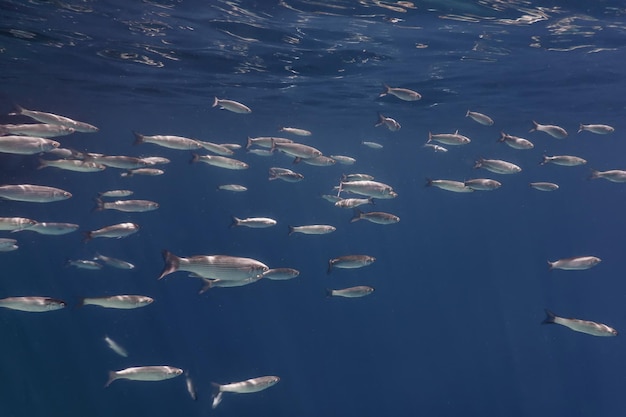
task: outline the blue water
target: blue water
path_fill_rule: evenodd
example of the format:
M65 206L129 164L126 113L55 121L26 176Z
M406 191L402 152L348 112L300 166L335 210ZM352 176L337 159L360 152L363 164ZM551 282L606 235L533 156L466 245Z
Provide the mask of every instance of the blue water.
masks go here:
M38 220L80 223L82 232L125 221L137 222L142 230L126 239L83 242L79 233L57 236L1 232L18 240L19 251L0 254L2 269L0 296L43 295L66 299L69 308L42 314L0 310L0 417L38 416L301 416L605 416L626 414L622 396L626 353L625 337L597 338L556 326L541 326L545 307L562 316L598 321L625 332L624 184L587 180L591 169L624 169L625 9L622 2L424 1L412 7L376 1L158 1L121 1L1 1L0 8L0 123L30 122L29 118L8 116L14 105L59 114L99 126L98 134L77 133L57 139L67 148L115 155L162 156L172 159L163 176L121 178L117 169L91 174L37 168L37 156L0 155L0 184L29 183L59 187L73 193L71 200L46 204L0 201L0 216L23 216ZM329 154L344 154L358 159L354 167L293 165L283 154L265 158L239 151L234 156L250 164L247 171L229 171L200 164L190 165L191 153L145 144L134 146L132 132L188 136L212 142L245 144L247 137L278 135L280 125L313 130L313 137L298 139ZM266 281L239 288L217 288L198 296L199 282L180 271L158 282L164 248L180 256L223 254L255 258L273 267L297 267L301 276L291 281ZM394 187L400 197L376 202L374 209L400 215L399 224L350 223L351 214L321 199L346 172L365 172ZM156 383L117 381L105 390L108 371L143 365L173 365L189 371L198 390L198 402L188 398L183 377ZM116 188L132 188L135 197L160 202L159 210L147 213L91 212L96 192ZM227 395L217 409L211 409L211 382L232 382L263 375L279 375L282 381L266 391L248 395ZM149 307L128 311L76 306L81 297L139 293L156 299ZM498 191L457 194L424 186L426 177L440 179L495 178L504 184ZM65 259L91 258L96 251L135 263L137 269L90 271L64 268ZM438 155L422 147L429 134L457 131L472 138L472 143ZM548 271L545 261L580 255L598 255L604 262L588 271ZM366 269L326 271L328 259L347 254L370 254L378 260ZM523 173L507 176L471 169L478 157L504 159L521 165ZM325 289L371 284L377 291L362 299L325 298ZM231 217L272 216L279 224L269 229L229 228ZM585 167L539 166L542 154L570 154L589 160ZM420 91L423 100L412 102L378 96L382 83ZM334 224L338 231L326 236L287 235L287 225ZM270 166L290 167L306 176L297 184L266 180ZM241 101L254 109L248 116L210 107L215 96ZM496 142L501 130L534 141L534 150L515 150ZM566 127L570 137L559 141L541 132L528 133L533 121ZM616 128L612 135L576 134L579 123L604 123ZM379 111L402 124L399 132L373 127ZM490 115L496 123L488 128L464 117L468 108ZM115 355L103 342L107 334L130 351L128 359ZM530 181L553 181L562 188L550 194L528 188ZM241 195L216 190L221 183L241 183L250 189ZM376 151L360 145L363 140L379 141L385 148Z

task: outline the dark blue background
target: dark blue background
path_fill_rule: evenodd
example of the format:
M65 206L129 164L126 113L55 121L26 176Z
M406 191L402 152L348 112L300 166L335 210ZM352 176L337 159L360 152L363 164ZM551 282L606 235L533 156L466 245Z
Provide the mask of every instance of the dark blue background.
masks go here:
M74 193L71 200L43 205L0 201L0 215L79 223L83 232L126 220L140 223L140 232L123 240L98 239L83 245L79 233L47 237L29 232L2 235L19 239L19 251L1 254L0 296L45 295L66 299L71 307L42 315L0 310L0 415L5 417L178 415L367 416L393 415L486 416L621 415L626 347L622 338L596 338L555 326L540 326L546 306L561 316L595 320L624 331L624 185L586 179L591 169L624 169L624 26L622 2L529 4L525 2L423 2L401 14L366 1L310 2L297 0L284 3L244 1L81 2L9 1L0 2L0 123L29 122L27 118L6 117L15 103L29 109L52 112L97 125L101 132L58 138L64 147L116 155L165 156L172 160L164 176L121 178L117 169L91 174L36 169L37 157L0 155L0 184L32 183L59 187ZM133 144L132 130L147 134L175 134L215 142L245 143L247 137L277 135L280 125L311 129L315 135L301 140L327 153L357 157L354 167L295 166L306 178L297 184L266 180L269 166L293 167L285 155L264 158L238 151L235 156L251 165L248 171L229 171L190 162L191 153ZM290 282L262 281L248 287L212 290L199 297L200 283L180 272L158 282L162 248L181 256L223 254L256 258L273 267L294 267L302 274ZM346 172L368 172L400 193L396 200L378 200L375 209L400 215L400 224L349 223L351 214L321 199ZM198 389L199 401L191 402L182 378L156 383L117 381L104 390L108 370L161 363L188 369ZM90 212L96 192L115 188L132 188L137 198L159 201L161 209L150 213ZM227 395L217 410L211 410L211 381L230 382L263 375L279 375L282 382L267 391L250 395ZM82 296L145 294L157 299L149 308L126 311L74 307ZM491 193L456 194L424 186L426 177L462 180L482 176L501 180L503 187ZM135 271L64 269L65 258L89 258L97 251L136 263ZM437 155L422 147L429 134L457 131L472 138L472 143ZM547 271L546 260L579 255L598 255L604 262L590 271ZM329 258L352 253L375 255L377 262L361 270L325 272ZM524 172L509 177L471 169L477 157L506 159L522 166ZM280 222L274 229L229 229L230 216L271 216ZM377 291L364 299L326 299L323 289L371 284ZM377 97L383 83L418 90L424 98L416 103ZM543 154L572 154L589 160L587 167L538 166ZM287 235L287 225L333 224L338 231L326 236ZM242 101L254 110L249 116L211 109L214 96ZM532 120L564 126L571 135L559 141L543 133L528 133ZM500 130L534 141L534 150L520 151L496 143ZM579 123L606 123L617 128L613 135L576 134ZM401 131L393 133L373 126L378 110L402 123ZM496 124L488 128L464 117L468 108L491 115ZM546 194L527 187L530 181L554 181L562 188ZM122 359L105 346L105 334L126 347L131 356ZM223 183L240 183L250 188L246 194L215 191ZM363 139L384 143L382 151L361 146Z

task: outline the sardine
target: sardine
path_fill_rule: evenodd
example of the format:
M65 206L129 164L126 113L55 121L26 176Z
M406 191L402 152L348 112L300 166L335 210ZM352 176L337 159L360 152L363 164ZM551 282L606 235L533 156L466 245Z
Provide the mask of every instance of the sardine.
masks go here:
M247 142L246 149L250 148L254 145L259 146L265 148L272 148L272 142L277 144L282 143L293 143L293 140L287 138L275 137L256 137L254 138L248 137Z
M434 141L444 144L451 145L464 145L470 143L471 139L463 135L459 134L457 129L453 134L442 133L444 134L432 134L430 131L427 144Z
M131 169L147 167L154 164L141 158L132 157L128 156L124 156L98 155L90 154L85 156L84 160L104 165L108 167L116 168L121 169Z
M374 288L369 286L357 286L341 289L326 289L326 295L330 297L332 296L350 298L357 298L366 296L374 292Z
M80 269L91 270L100 270L104 267L101 264L92 260L77 259L75 260L67 259L65 263L65 267L70 266Z
M471 187L466 186L464 182L451 180L438 179L432 180L434 179L427 178L425 187L429 187L433 186L447 191L462 193L472 192L474 191Z
M386 184L375 181L367 180L357 180L359 181L340 182L339 192L348 191L357 194L380 199L390 199L395 198L399 195L394 191L392 187Z
M381 97L388 95L392 95L404 101L416 101L421 99L423 97L417 92L409 89L403 88L397 88L391 87L383 83L383 91L378 95Z
M19 247L17 244L17 240L13 239L5 238L0 238L0 252L8 252L13 251L19 249Z
M494 124L494 121L488 116L484 114L476 112L473 112L468 109L465 117L469 117L478 123L486 126L490 126Z
M60 201L68 199L72 197L72 194L64 190L52 187L26 184L21 184L19 185L8 185L0 186L0 197L9 200L42 203Z
M327 273L330 274L333 268L352 269L364 267L369 265L375 262L376 258L368 255L348 255L335 258L329 260L328 265Z
M352 165L356 163L356 159L352 157L341 155L330 155L330 157L339 163L343 165Z
M152 168L138 168L136 169L127 170L127 171L120 174L121 177L131 177L135 175L152 176L157 176L162 175L164 174L164 170Z
M182 369L169 366L141 366L137 367L132 367L117 371L109 371L109 378L104 387L108 387L114 380L123 379L138 381L160 381L177 377L183 373Z
M69 223L51 222L37 222L36 224L26 230L32 231L44 235L62 235L74 232L80 228L78 224Z
M112 198L126 197L132 195L133 195L134 192L130 190L111 190L107 191L98 193L99 197L114 197Z
M380 224L385 225L398 223L401 219L397 216L389 213L381 212L368 212L366 213L361 211L357 208L355 208L353 218L349 221L354 222L361 220L366 220L372 223Z
M558 189L559 187L557 184L549 182L532 182L528 185L531 187L540 191L546 191L544 192L554 191Z
M564 318L557 316L549 310L545 310L547 316L541 324L559 324L568 328L574 331L596 336L617 336L618 331L604 324L591 321L569 318Z
M94 238L116 238L118 239L123 238L135 233L140 229L138 224L126 222L127 223L122 223L116 224L92 231L86 232L84 241L87 242Z
M397 131L401 129L401 125L397 121L392 118L384 116L383 114L379 112L378 115L378 119L374 126L375 127L383 126L383 125L393 132Z
M250 258L237 257L222 255L195 256L187 258L179 257L166 250L163 253L165 264L164 268L158 279L159 280L172 273L178 271L185 271L195 273L200 276L206 278L229 280L242 280L262 274L270 268L261 262Z
M219 191L220 190L225 190L235 192L244 192L248 190L246 186L235 184L225 184L218 186Z
M41 123L30 124L10 124L0 125L0 135L12 135L33 136L41 138L48 138L68 135L75 132L73 128L60 125Z
M537 131L541 131L546 133L555 138L559 139L563 139L568 136L567 131L561 127L554 125L544 125L540 124L533 120L534 127L529 131L532 132Z
M362 141L361 144L372 149L382 149L383 147L383 145L379 143L370 141Z
M495 180L489 179L479 178L477 179L465 180L464 185L476 191L489 191L494 190L501 187L501 183Z
M336 227L329 225L304 225L302 226L288 226L289 233L287 234L290 236L295 233L298 233L310 235L317 235L328 234L336 231Z
M133 132L135 139L134 145L145 143L151 143L166 148L178 150L193 150L202 148L202 145L197 140L185 137L169 135L155 135L151 136L145 135L135 132Z
M363 205L374 204L372 196L367 198L349 198L340 200L335 203L335 207L337 207L349 209L358 207Z
M53 167L64 170L78 172L99 172L104 170L107 166L92 161L74 160L63 159L57 160L45 160L40 158L39 161L40 165L36 169L42 169L48 167Z
M577 166L586 164L588 162L584 159L579 157L566 155L548 156L544 155L541 163L540 161L540 165L544 165L548 163L564 166Z
M586 125L581 123L578 132L579 133L583 131L588 131L597 134L608 134L613 133L615 129L611 126L602 124L590 124Z
M554 269L569 270L586 270L591 268L595 266L601 262L600 258L593 256L584 256L580 257L576 257L570 258L560 259L554 262L548 261L548 266L550 270Z
M288 169L275 167L271 167L269 170L269 178L268 176L269 181L279 179L288 182L298 182L304 179L304 176L301 174Z
M512 163L502 160L486 159L480 158L482 159L477 160L474 166L474 169L483 168L491 172L501 174L513 174L521 172L522 170L520 167Z
M87 298L83 298L80 302L79 306L91 305L114 309L134 309L147 306L154 302L154 299L150 297L141 295L116 295L114 296Z
M264 217L254 217L242 219L238 218L239 217L232 216L232 222L231 227L239 227L241 226L251 228L265 228L275 226L277 223L277 221L273 219Z
M210 152L223 156L229 156L234 154L234 151L225 146L209 142L206 142L197 140L197 141L202 147Z
M28 229L33 227L38 222L34 220L26 218L18 217L0 217L0 230L10 231L15 232Z
M622 170L614 170L602 171L592 170L591 174L589 178L592 179L597 179L602 178L612 182L619 183L626 182L626 171Z
M282 127L278 130L281 132L284 132L292 134L299 136L311 136L312 132L307 130L298 128L290 127Z
M0 152L4 153L22 155L32 155L53 150L59 147L60 143L51 139L36 137L12 135L10 136L0 136Z
M248 114L253 111L247 106L241 103L231 100L223 99L219 99L215 96L212 107L220 107L221 109L225 109L232 112L242 114Z
M279 143L273 140L271 150L276 149L282 152L294 157L298 157L303 159L314 158L322 155L322 152L315 148L310 146L298 143Z
M110 202L106 202L98 198L96 198L96 204L95 211L110 210L115 210L125 212L144 212L151 211L155 210L159 208L159 204L155 202L147 200L119 200Z
M113 351L120 356L124 357L128 357L128 353L126 349L125 349L115 341L108 336L104 336L104 340L109 348Z
M11 297L0 299L0 307L27 312L44 312L62 309L67 305L63 300L48 297L30 296L24 296L22 297Z
M16 105L15 108L15 112L9 114L12 115L23 115L43 123L64 126L72 128L78 132L90 133L100 131L97 127L87 123L81 122L62 116L50 113L28 110L20 106Z
M501 132L501 136L498 142L504 143L511 147L511 148L523 150L533 149L535 144L526 139L514 136Z
M247 163L234 159L222 156L214 155L199 155L194 153L192 159L190 163L202 162L209 165L226 169L235 170L242 170L250 168Z
M97 253L94 257L94 261L102 261L105 265L119 269L129 270L135 268L134 264L119 259L107 256Z

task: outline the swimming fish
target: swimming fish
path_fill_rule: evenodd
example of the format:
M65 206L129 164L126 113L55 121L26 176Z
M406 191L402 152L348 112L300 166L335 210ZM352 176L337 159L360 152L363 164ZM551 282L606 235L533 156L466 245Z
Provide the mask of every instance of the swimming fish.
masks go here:
M105 342L110 349L120 356L124 357L128 357L128 353L126 349L125 349L115 341L108 336L105 336L104 339Z
M626 182L626 171L622 170L614 170L602 171L592 170L591 174L589 179L597 179L602 178L612 182L621 183Z
M547 192L556 190L559 188L558 184L553 183L549 182L530 182L530 187L538 190Z
M36 137L12 135L10 136L0 136L0 152L4 153L20 155L32 155L53 150L59 147L60 143L51 139Z
M339 289L326 289L327 296L332 296L350 298L356 298L363 297L369 295L374 292L374 288L369 286L355 286L347 288Z
M10 124L0 125L0 135L15 135L32 136L42 138L48 138L68 135L75 132L75 128L60 125L41 123L32 123L30 124Z
M555 138L559 139L563 139L568 136L567 131L561 127L554 125L546 125L540 124L534 121L533 120L534 127L529 131L532 132L537 131L541 131L546 133Z
M489 191L494 190L501 187L501 183L495 180L491 179L478 178L478 179L465 180L464 184L473 190L478 191Z
M134 144L151 143L166 148L178 150L190 150L199 149L203 147L197 140L185 137L170 135L154 135L150 136L141 134L133 131L135 138Z
M0 186L0 197L9 200L28 202L44 203L60 201L68 199L72 197L72 194L64 190L52 187L27 184L22 184L18 185L6 185Z
M602 124L590 124L586 125L581 123L578 132L579 133L583 131L588 131L597 134L606 134L613 133L615 129L611 126Z
M144 212L151 211L155 210L159 208L159 204L155 202L147 200L119 200L108 202L106 202L98 198L96 198L96 204L95 211L110 210L115 210L125 212Z
M469 117L478 123L486 126L490 126L494 124L494 121L488 116L484 114L476 112L473 112L468 109L465 117Z
M225 109L232 112L242 114L248 114L253 111L247 106L243 104L236 101L224 99L219 99L215 96L212 107L220 107L221 109Z
M564 166L574 166L583 165L588 162L584 159L579 157L566 155L548 156L544 155L541 163L540 161L540 165L544 165L548 163Z
M378 95L381 97L388 95L392 95L404 101L416 101L421 99L423 97L417 92L409 89L403 88L397 88L391 87L383 83L383 91Z
M229 280L242 280L262 274L270 268L261 262L250 258L238 257L223 255L206 255L194 256L186 258L177 256L166 250L163 253L165 264L162 272L158 278L159 280L172 273L178 271L185 271L195 273L200 276L206 278Z
M56 310L64 308L67 304L62 300L50 297L30 296L24 296L20 297L9 297L0 299L0 307L27 312L44 312Z
M401 125L397 121L392 118L384 116L383 114L379 112L378 115L378 121L375 123L374 127L384 126L388 128L388 130L392 131L393 132L397 131L401 129Z
M123 238L135 233L139 230L139 225L134 223L127 222L123 223L116 224L92 231L86 232L84 241L87 242L94 238L116 238L118 239Z
M457 146L460 145L464 145L470 143L471 139L463 135L459 134L457 129L453 134L442 133L444 134L432 134L430 131L427 144L434 141L444 144Z
M501 174L513 174L521 172L522 170L520 167L512 163L503 160L487 159L480 158L474 165L474 169L483 168L491 172Z
M460 193L465 193L472 192L474 191L471 187L466 186L464 182L451 180L437 179L434 180L427 178L425 187L430 187L432 186L448 191Z
M105 385L107 387L116 380L120 379L124 379L138 381L160 381L177 377L183 373L182 369L170 366L141 366L137 367L132 367L117 371L109 371L109 378Z
M366 213L361 211L357 208L355 208L353 218L349 221L354 222L361 220L366 220L372 223L380 224L384 225L398 223L401 219L397 216L389 213L383 212L368 212Z
M369 265L375 262L376 258L372 256L366 255L348 255L335 258L329 260L328 265L327 273L330 274L333 268L352 269L364 267Z
M336 227L329 225L304 225L302 226L288 226L289 231L288 235L290 236L295 233L298 233L310 235L319 235L331 233L336 231Z
M277 223L277 221L273 219L265 217L254 217L242 219L238 218L239 217L232 216L232 222L231 227L239 227L241 226L251 228L265 228L275 226Z
M290 127L282 127L278 130L281 132L284 132L293 134L299 136L311 136L312 132L307 130L298 128Z
M43 123L63 126L71 128L78 132L90 133L100 131L97 127L87 123L81 122L62 116L50 113L28 110L18 105L15 106L15 111L8 115L23 115Z
M511 147L511 148L523 150L534 149L534 144L528 140L523 138L514 136L501 132L501 136L498 142L504 143Z
M565 318L557 316L549 310L545 310L547 316L541 324L558 324L566 327L574 331L596 336L617 336L618 331L604 324L591 321L569 318Z
M85 298L81 299L79 306L91 305L114 309L134 309L147 306L153 303L154 299L150 297L141 295L117 295L113 296Z
M601 262L600 258L593 256L583 256L581 257L577 257L561 259L553 262L548 261L548 266L550 270L554 269L569 270L584 270L589 269L595 266Z

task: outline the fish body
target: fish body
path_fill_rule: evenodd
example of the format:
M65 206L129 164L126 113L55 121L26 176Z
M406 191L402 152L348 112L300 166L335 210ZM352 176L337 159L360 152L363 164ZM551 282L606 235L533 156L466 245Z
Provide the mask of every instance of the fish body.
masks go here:
M83 298L81 301L80 306L91 305L114 309L134 309L144 307L153 303L154 299L148 296L136 295L115 295L115 296Z
M392 187L386 184L375 181L367 180L356 180L358 181L340 182L340 192L347 191L357 194L380 199L390 199L395 198L399 195L394 191Z
M379 143L370 141L362 141L361 144L372 149L382 149L383 147L383 145Z
M388 128L388 130L392 131L393 132L397 131L401 129L401 125L397 121L392 118L384 116L383 114L379 112L378 115L378 120L375 124L374 127L384 126Z
M141 158L119 155L97 155L92 154L85 156L84 160L94 162L109 167L121 169L129 169L142 168L147 167L153 165L152 163Z
M288 235L290 236L295 233L298 233L310 235L317 235L328 234L336 231L336 227L329 225L304 225L302 226L288 226L289 231Z
M277 223L277 221L273 219L264 217L254 217L242 219L234 216L233 215L231 227L237 227L241 226L251 228L265 228L275 226Z
M101 270L104 266L100 264L99 263L92 260L86 260L82 259L72 260L68 259L65 264L67 266L71 266L79 269L92 270Z
M98 193L99 197L111 197L115 198L126 197L134 194L134 192L130 190L111 190L107 191Z
M626 171L622 170L615 170L601 171L593 170L589 178L592 179L597 179L602 178L612 182L621 183L626 182Z
M68 159L50 160L39 159L40 166L36 169L42 169L48 167L53 167L64 170L78 172L99 172L104 170L107 166L92 161L88 161Z
M243 104L236 101L224 99L219 99L215 96L212 107L219 107L226 110L236 113L243 114L248 114L253 111L247 106Z
M0 197L9 200L42 203L60 201L65 200L72 197L72 194L64 190L52 187L26 184L21 184L19 185L8 185L0 186Z
M525 150L534 149L534 144L528 140L523 138L514 136L501 132L501 136L498 142L504 143L511 147L515 149Z
M468 180L464 182L465 185L473 190L478 191L489 191L494 190L498 188L503 184L495 180L489 179L480 178Z
M127 171L120 174L121 177L131 177L135 175L154 176L164 175L164 171L160 169L150 168L137 168L135 169L127 170Z
M367 198L349 198L340 200L335 203L336 208L337 207L350 209L351 208L355 208L364 205L370 204L374 204L372 196Z
M115 210L125 212L144 212L151 211L155 210L159 208L159 204L155 202L147 200L121 200L106 202L100 199L96 199L96 204L95 211L108 210Z
M304 159L300 158L295 158L294 163L302 162L308 165L317 166L331 166L335 165L337 161L330 157L322 155L316 157Z
M287 280L295 278L299 276L300 271L292 268L273 268L263 273L261 277L272 280Z
M28 229L32 227L37 224L37 221L31 219L19 217L0 217L0 230L10 231L15 232Z
M455 146L469 144L471 141L471 139L463 135L459 134L457 129L456 133L450 134L446 133L438 134L432 134L430 131L427 144L433 142L433 141L448 145L452 145Z
M200 295L212 288L228 288L239 287L247 285L254 283L263 278L263 275L259 275L247 278L243 280L234 280L212 279L204 278L196 274L190 274L191 277L198 277L202 279L204 283L204 285L199 292Z
M281 143L293 143L293 140L287 138L277 137L256 137L254 138L248 137L247 142L246 149L248 149L255 145L260 147L267 148L272 148L272 143L278 144Z
M352 157L341 155L330 155L330 157L339 163L343 165L352 165L356 163L356 159Z
M333 203L333 204L342 199L342 198L336 195L325 194L321 196L321 197L327 201Z
M423 147L431 149L435 152L444 152L442 153L448 152L448 149L439 145L430 143L427 143L423 145Z
M466 185L464 182L452 180L439 179L435 179L435 180L427 178L426 188L431 186L439 188L448 191L460 193L464 193L473 192L474 190Z
M597 134L603 134L601 135L613 133L615 129L611 126L602 124L580 124L578 132L579 133L583 131L588 131Z
M206 142L197 140L197 141L202 147L210 152L223 156L229 156L234 154L234 151L225 146L209 142Z
M134 144L151 143L166 148L178 150L193 150L202 148L202 145L197 140L185 137L172 135L154 135L150 136L141 134L133 131L135 138Z
M569 318L565 318L557 316L549 310L545 309L547 318L541 324L558 324L566 327L574 331L596 336L605 337L617 336L618 331L604 324L591 321Z
M226 169L235 170L242 170L250 168L247 163L234 159L222 156L216 155L199 155L194 153L192 158L191 163L202 162L206 164Z
M476 112L471 111L468 109L465 117L469 117L478 123L486 126L490 126L494 124L494 121L488 116L484 114Z
M0 125L0 135L9 135L32 136L42 138L48 138L68 135L75 132L73 128L60 125L41 123L30 124L10 124Z
M274 385L280 381L279 376L265 376L261 377L253 378L243 381L226 384L222 384L212 383L217 392L246 393L255 393L266 389Z
M170 274L177 271L185 271L195 273L200 276L206 278L229 280L242 280L262 274L270 268L261 262L250 258L236 257L224 255L219 255L195 256L186 258L177 256L168 251L164 251L163 255L165 263L164 269L158 279L161 279Z
M115 341L108 336L105 336L104 339L105 342L110 349L120 356L124 357L128 357L128 353L126 349L125 349Z
M123 238L135 233L139 230L139 225L134 223L127 222L123 223L116 224L92 231L86 232L85 240L86 242L94 238Z
M94 261L102 261L105 265L119 269L129 270L135 268L134 264L119 259L107 256L97 253L94 257Z
M19 247L17 244L17 240L13 239L5 238L0 238L0 252L8 252L13 251L18 249Z
M74 232L74 231L78 230L79 226L78 224L69 223L51 222L37 222L36 224L26 230L32 231L44 235L62 235Z
M276 149L291 156L300 158L305 159L318 157L322 155L322 152L315 148L310 146L298 143L278 143L273 140L271 149Z
M531 182L529 187L536 189L540 191L548 192L557 190L559 188L558 184L553 183L549 182Z
M177 377L183 373L182 369L169 366L141 366L139 367L132 367L117 371L113 371L109 372L109 378L104 387L108 387L114 380L123 379L138 381L160 381Z
M421 94L415 91L409 89L403 88L397 88L391 87L386 84L383 84L383 91L379 95L379 97L383 97L387 95L392 95L404 101L416 101L422 98Z
M186 388L188 393L193 401L197 401L197 392L194 384L192 379L187 371L186 373L185 371L185 378Z
M138 158L142 161L146 162L147 166L162 165L169 164L171 161L167 158L158 156L154 156L152 157L146 157Z
M356 286L347 288L339 289L327 289L326 292L327 296L343 297L348 298L358 298L363 297L369 295L374 292L374 288L369 286Z
M474 166L474 169L483 168L491 172L501 174L513 174L521 172L522 170L520 167L512 163L502 160L486 159L480 158L482 159L477 160Z
M601 262L600 258L593 256L583 256L581 257L577 257L561 259L553 262L548 261L548 266L550 270L554 269L569 270L586 270L591 268L595 266Z
M25 296L23 297L9 297L0 299L0 307L27 312L44 312L56 310L64 308L67 304L62 300L49 297L29 296Z
M10 136L0 136L0 152L5 153L23 155L31 155L50 151L59 147L60 143L51 139L27 136L12 135Z
M579 157L567 155L549 156L544 155L542 161L539 165L544 165L548 163L564 166L577 166L586 164L588 162L584 159Z
M341 181L344 182L357 181L366 180L371 181L375 179L375 177L368 174L355 173L351 174L346 174L342 175L342 177Z
M312 135L312 132L307 130L298 128L290 127L281 127L278 131L293 134L299 136L303 136L307 137Z
M235 192L244 192L248 190L246 186L235 184L224 184L224 185L217 186L219 190L223 190Z
M279 179L288 182L298 182L304 179L304 176L301 174L288 169L275 167L271 167L269 170L269 178L268 176L269 181Z
M328 268L327 273L330 274L333 268L354 269L364 267L369 265L375 262L376 258L368 255L347 255L336 258L330 259L328 263Z
M557 139L562 139L567 138L568 134L566 130L559 126L553 125L546 125L540 124L534 121L533 122L534 127L529 132L539 131L544 132Z
M15 112L9 114L12 115L24 115L42 123L64 126L71 128L78 132L90 133L100 131L97 127L87 123L81 122L62 116L50 113L28 110L20 106L16 106Z
M385 225L398 223L401 219L397 216L389 213L381 212L369 212L365 213L356 208L355 207L353 218L349 221L354 222L361 220L366 220L372 223L380 224Z

